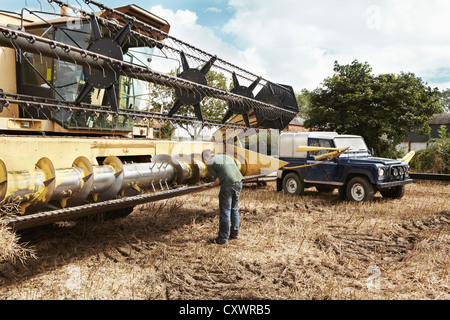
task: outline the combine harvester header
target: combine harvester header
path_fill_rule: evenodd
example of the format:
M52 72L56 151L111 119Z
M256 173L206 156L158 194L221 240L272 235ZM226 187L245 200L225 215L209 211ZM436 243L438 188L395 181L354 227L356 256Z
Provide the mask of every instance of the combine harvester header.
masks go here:
M209 178L200 154L207 148L232 155L246 179L267 174L286 164L273 158L244 149L236 141L238 137L262 129L283 130L299 112L293 89L289 86L274 83L232 64L168 34L171 27L168 22L134 5L129 5L114 9L92 0L79 0L80 8L59 0L48 0L49 10L34 11L24 8L18 13L0 11L0 69L3 75L0 81L0 135L0 200L6 213L9 205L18 206L20 213L11 216L10 225L18 229L74 218L101 211L118 216L128 215L136 204L164 199L202 190ZM155 139L148 123L181 122L219 128L215 141L172 141ZM151 85L166 87L174 93L175 99L167 112L155 112L148 109L153 97ZM222 121L204 118L204 99L212 99L223 102L227 111ZM206 76L211 69L223 74L234 84L234 89L228 91L210 86ZM178 61L181 67L173 76L170 70L154 70L150 63L156 56ZM178 114L182 105L188 105L193 115Z

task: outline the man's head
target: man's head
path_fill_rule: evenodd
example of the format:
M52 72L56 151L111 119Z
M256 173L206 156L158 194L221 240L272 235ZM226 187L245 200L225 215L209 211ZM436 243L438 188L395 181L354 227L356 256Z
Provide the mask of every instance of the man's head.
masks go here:
M213 152L209 149L205 149L202 153L202 157L203 161L207 164L209 164L212 156L213 154Z

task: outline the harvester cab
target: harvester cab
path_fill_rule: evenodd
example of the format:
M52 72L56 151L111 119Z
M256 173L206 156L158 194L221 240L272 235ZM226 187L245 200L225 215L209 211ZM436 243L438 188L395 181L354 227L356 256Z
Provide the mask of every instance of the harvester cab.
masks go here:
M28 131L47 132L56 131L79 134L83 130L91 135L107 135L111 133L118 135L128 135L133 132L136 118L123 112L136 112L146 108L149 103L147 94L150 90L150 83L122 74L119 65L109 65L108 67L96 68L88 64L80 64L73 60L46 55L48 49L57 49L56 43L65 44L64 51L70 54L70 46L132 64L137 62L148 68L152 59L155 44L151 45L130 36L132 20L124 24L118 23L114 15L109 20L105 19L105 13L99 12L84 18L69 15L70 9L62 6L60 17L49 20L38 19L33 11L27 17L8 14L10 20L9 27L28 34L30 45L35 43L34 37L41 37L46 40L49 48L40 48L38 43L30 53L24 49L18 57L8 54L11 65L17 68L10 68L3 87L14 88L5 91L27 97L38 97L45 101L56 104L73 103L73 107L47 108L34 104L30 104L11 109L15 118L34 120L32 125L23 121L21 129ZM139 17L143 22L166 34L170 28L168 22L134 5L114 9L120 13ZM96 112L88 109L88 105L95 106L107 106L116 114ZM154 35L155 41L163 41L164 35ZM98 21L109 21L105 27ZM4 115L11 117L11 113ZM139 132L135 135L143 135Z
M170 35L169 22L133 4L113 9L93 0L77 1L79 8L60 0L48 0L49 9L31 10L26 8L16 12L0 11L0 106L0 182L0 200L3 206L13 204L20 209L11 219L11 224L17 229L75 218L101 211L129 214L135 205L204 190L201 183L209 180L206 168L199 154L207 148L232 154L244 176L248 178L274 171L285 164L271 157L252 152L234 144L235 136L249 130L268 129L282 130L299 113L293 89L289 86L276 84ZM223 134L217 141L181 141L154 139L152 124L165 122L176 124L180 122L216 128ZM210 70L222 73L234 84L234 89L228 91L211 86L205 78ZM205 99L219 100L227 111L221 119L210 119L204 116ZM177 62L181 70L156 70L155 57ZM158 105L167 105L155 111L154 88L167 88L169 93L158 101ZM188 112L180 113L182 105L187 106ZM228 131L234 132L231 139L224 134Z

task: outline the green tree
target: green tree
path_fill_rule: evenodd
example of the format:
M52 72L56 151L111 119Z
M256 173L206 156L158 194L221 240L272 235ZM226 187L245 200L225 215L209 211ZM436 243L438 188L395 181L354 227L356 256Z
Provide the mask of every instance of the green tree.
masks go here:
M296 100L298 104L299 108L299 116L303 118L305 118L307 116L309 107L310 105L310 92L306 89L302 89L302 91L295 94L296 96Z
M309 94L310 105L307 112L306 127L327 131L335 131L341 134L353 134L363 136L369 148L378 156L393 157L397 156L395 146L402 142L413 127L417 125L417 131L421 133L428 133L430 129L427 123L435 114L440 112L439 99L439 91L426 86L421 79L410 73L373 75L371 66L367 62L361 63L356 60L348 65L340 65L336 61L334 68L335 75L324 80L323 87L314 90Z
M174 104L177 99L174 89L164 86L154 85L151 92L152 102L151 100L150 111L167 113ZM227 102L220 100L207 97L200 103L204 119L213 120L222 120L228 110L228 106ZM225 90L230 90L227 86L227 79L224 74L210 70L206 76L209 86ZM199 135L201 130L208 127L196 126L188 122L178 122L177 125L186 130L193 139ZM193 106L184 105L177 111L177 115L181 115L195 117L195 114ZM170 73L174 76L174 71Z
M173 136L172 135L176 129L170 122L166 122L162 124L160 129L161 139L169 139Z
M438 158L441 164L443 174L444 173L450 173L450 133L447 132L447 130L446 126L442 125L439 130L439 138L433 140L437 147L437 152Z
M444 113L450 113L450 88L442 91L440 97L440 103Z

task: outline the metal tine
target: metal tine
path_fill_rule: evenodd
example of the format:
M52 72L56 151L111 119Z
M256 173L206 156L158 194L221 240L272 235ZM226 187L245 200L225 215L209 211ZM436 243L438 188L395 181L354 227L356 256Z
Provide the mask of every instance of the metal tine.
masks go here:
M40 9L41 12L42 10L42 5L40 1L41 0L35 0L39 3Z
M116 71L113 67L113 63L108 63L109 68L114 72L114 75L115 79L118 79ZM104 73L104 77L106 77L106 76Z
M20 62L21 60L21 56L20 52L21 52L20 48L16 47L15 43L14 42L11 37L10 35L9 40L11 44L14 49L15 55L15 60L16 62Z
M83 10L84 12L83 8L83 4L78 1L80 0L75 0L81 9L80 11L82 12Z
M7 100L5 104L5 105L2 107L7 109L6 110L11 114L9 115L13 118L13 122L17 121L16 120L16 116L15 115L9 108L10 103Z

